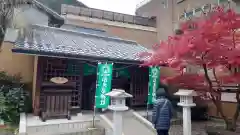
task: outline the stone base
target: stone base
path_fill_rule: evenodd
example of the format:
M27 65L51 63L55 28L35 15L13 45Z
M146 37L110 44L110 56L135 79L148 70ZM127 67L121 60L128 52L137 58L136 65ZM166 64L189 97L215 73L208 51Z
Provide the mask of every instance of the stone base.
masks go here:
M89 135L87 134L96 135L103 135L102 130L104 133L104 129L100 127L100 121L96 116L95 122L96 128L93 128L93 115L91 114L83 114L79 113L78 115L74 116L73 115L71 120L63 119L55 119L47 120L46 122L42 122L42 121L38 116L28 115L21 115L20 121L19 134L20 135ZM101 132L99 132L97 131L101 130Z

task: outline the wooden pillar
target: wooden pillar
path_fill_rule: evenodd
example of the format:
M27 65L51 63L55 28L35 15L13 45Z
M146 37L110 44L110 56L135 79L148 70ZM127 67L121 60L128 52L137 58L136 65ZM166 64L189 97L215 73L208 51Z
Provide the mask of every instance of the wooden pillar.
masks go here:
M40 85L42 81L43 71L42 73L43 68L42 67L43 63L42 62L42 58L37 56L35 56L37 58L34 61L34 78L33 89L34 87L33 92L33 105L34 105L33 107L34 115L38 116L39 115L40 107Z
M34 56L34 64L33 75L33 79L32 94L32 107L34 108L35 103L35 99L36 87L37 73L37 67L38 69L37 65L38 61L38 56Z

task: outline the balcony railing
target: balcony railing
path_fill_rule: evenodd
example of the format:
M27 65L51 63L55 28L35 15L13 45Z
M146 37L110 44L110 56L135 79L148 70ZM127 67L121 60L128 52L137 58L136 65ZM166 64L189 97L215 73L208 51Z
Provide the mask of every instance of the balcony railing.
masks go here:
M227 4L228 4L228 0L218 0L218 3L212 4L206 4L200 7L196 8L194 8L194 9L180 15L179 18L180 21L190 17L199 17L201 16L203 12L207 12L211 9L209 8L213 8L220 4L222 5Z
M156 27L156 20L154 19L145 17L137 16L130 15L119 13L108 11L97 9L81 7L79 7L68 5L62 5L62 9L61 13L62 15L71 14L81 16L86 16L86 17L102 19L112 21L121 22L131 24L146 26L151 27Z

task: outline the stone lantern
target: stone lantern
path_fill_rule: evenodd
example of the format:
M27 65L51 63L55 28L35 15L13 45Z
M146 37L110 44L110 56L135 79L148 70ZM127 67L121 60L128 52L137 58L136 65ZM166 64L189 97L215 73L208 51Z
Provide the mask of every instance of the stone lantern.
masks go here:
M195 91L191 90L186 90L180 89L179 91L174 94L175 95L181 96L180 97L180 103L179 101L178 105L183 107L183 135L192 135L191 132L191 107L197 106L196 105L193 101L193 97L198 95L197 94Z
M123 112L129 109L128 108L126 105L126 98L132 97L132 95L128 93L127 94L124 90L118 89L113 89L112 91L106 94L106 96L110 96L111 100L111 105L107 108L113 111L113 126L114 124L113 130L113 134L116 135L122 135L122 124L123 124L122 122Z

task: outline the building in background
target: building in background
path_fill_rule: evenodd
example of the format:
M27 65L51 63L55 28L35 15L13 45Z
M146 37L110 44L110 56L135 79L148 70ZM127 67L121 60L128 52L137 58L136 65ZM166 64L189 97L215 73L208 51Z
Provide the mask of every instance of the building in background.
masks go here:
M183 21L185 21L194 17L199 17L205 12L209 11L209 9L220 4L221 5L228 6L234 9L238 12L240 12L240 1L238 0L145 0L138 4L136 11L136 15L141 16L152 18L155 18L156 20L157 35L159 40L165 40L170 36L175 34L179 27L179 24ZM232 92L231 91L229 87L226 87L226 92L223 92L221 96L222 103L223 105L223 109L226 116L231 116L234 114L235 110L237 104L235 103L237 102L235 98L236 93ZM215 107L211 102L209 99L210 102L207 102L207 103L209 107L209 115L217 117L221 116L217 113L217 111ZM187 67L187 72L193 72L198 71L196 67L190 65L188 69ZM168 75L174 74L169 70L165 70L169 72L168 73L164 73Z
M189 18L189 17L194 16L198 16L202 11L200 10L205 10L205 11L209 9L210 5L213 6L219 4L228 5L229 0L145 0L138 5L137 4L136 15L153 18L156 18L157 24L157 29L158 39L161 40L167 39L168 36L174 34L176 29L178 29L179 22ZM238 10L237 6L240 2L236 0L230 1L230 6L235 9Z
M72 25L89 28L92 28L106 31L108 34L116 36L123 39L132 40L137 42L145 47L150 48L156 43L157 43L156 20L153 18L144 17L124 14L113 12L96 9L91 8L87 7L81 7L77 6L65 5L63 3L62 8L61 14L65 19L65 25Z
M58 13L59 15L61 12L61 5L64 4L75 6L82 7L87 7L85 4L77 0L36 0L39 2L51 9Z

